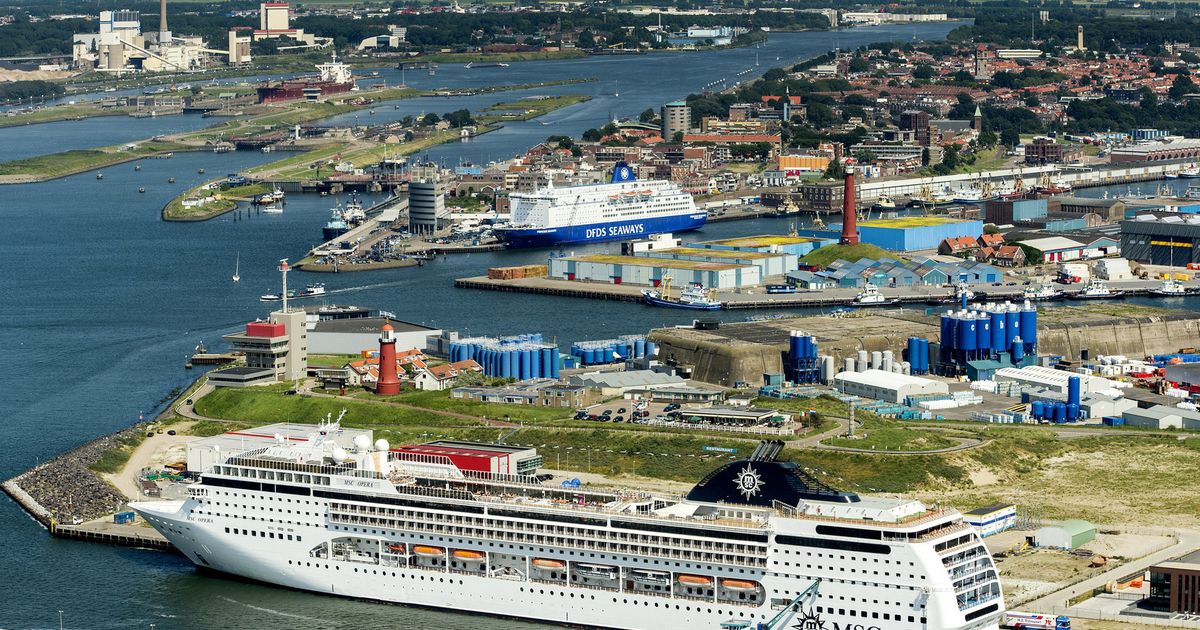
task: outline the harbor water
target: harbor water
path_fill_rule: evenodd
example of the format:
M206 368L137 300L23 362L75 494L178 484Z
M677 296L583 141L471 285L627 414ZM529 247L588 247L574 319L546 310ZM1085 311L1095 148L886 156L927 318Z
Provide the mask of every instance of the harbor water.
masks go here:
M149 160L105 169L103 181L88 173L40 184L5 187L0 205L0 266L4 324L0 326L1 439L8 451L0 461L0 478L10 477L66 450L156 413L171 389L185 386L195 374L183 369L184 358L199 341L214 347L222 335L269 311L257 296L278 290L277 259L299 259L319 238L334 198L291 195L282 215L231 214L203 223L165 223L159 219L160 209L173 195L216 174L231 172L277 157L272 154L248 153L180 153L170 160ZM253 629L284 627L512 630L541 626L318 596L200 574L181 556L54 539L8 499L0 499L0 527L8 543L0 561L7 588L0 606L0 628L57 628L60 609L66 628ZM763 69L839 47L854 47L872 41L942 37L952 24L857 29L835 33L776 34L760 49L521 63L506 68L470 70L443 65L435 77L409 71L405 80L418 87L461 86L593 76L599 81L570 87L595 95L592 101L548 115L552 124L518 123L469 143L440 146L429 154L450 164L510 156L553 133L574 134L618 116L632 115L750 66L759 53ZM387 309L403 319L473 334L540 332L566 350L572 341L613 337L691 321L692 315L634 304L454 289L453 278L482 274L490 266L545 262L544 250L450 256L420 267L359 274L291 274L290 283L323 282L330 288L326 301ZM60 151L45 138L71 136L71 122L37 126L44 134L0 130L0 158ZM708 225L694 238L785 232L787 219L761 219ZM405 105L441 113L459 108L449 99L415 99ZM614 243L573 248L575 252L616 250ZM98 125L151 124L122 118L103 121ZM242 282L229 281L239 254ZM508 94L494 94L482 102L509 100ZM720 317L738 321L747 315L720 313ZM695 71L677 72L682 63Z

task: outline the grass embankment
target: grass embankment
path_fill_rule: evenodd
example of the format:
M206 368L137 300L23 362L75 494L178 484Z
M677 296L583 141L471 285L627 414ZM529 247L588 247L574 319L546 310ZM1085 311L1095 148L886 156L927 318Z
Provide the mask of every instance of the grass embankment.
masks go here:
M14 113L0 116L0 128L70 120L77 120L96 117L126 115L130 111L126 108L109 107L105 108L92 104L77 104L42 108L29 112Z
M378 163L386 157L398 157L420 152L441 144L457 140L462 136L456 128L433 133L428 136L401 144L364 143L351 147L341 143L323 145L306 152L281 160L252 168L246 173L278 181L297 181L318 178L318 171L314 165L320 163L328 162L339 156L338 161L350 162L356 169ZM320 170L321 174L329 175L332 167L326 167ZM493 127L480 128L479 133L491 131Z
M410 58L404 61L430 61L438 63L497 62L511 62L574 59L586 57L586 53L579 50L568 50L564 51L543 51L496 53L440 53ZM487 68L487 70L503 70L499 68Z
M162 210L162 219L169 221L203 221L220 215L236 208L238 199L248 199L270 191L271 187L265 184L250 184L221 190L205 188L214 182L207 182L191 189L167 203ZM209 202L193 207L184 207L183 200L192 197L202 197L211 198Z
M591 100L591 96L585 95L564 95L540 98L532 97L509 102L501 102L485 108L483 114L476 118L482 123L505 121L525 121L533 119L562 108ZM496 112L509 112L509 114L501 114Z
M362 391L354 393L356 398L400 403L440 411L496 419L504 419L516 422L526 421L539 422L569 419L575 410L568 408L548 408L526 405L512 405L485 403L475 401L451 398L448 391L435 391L409 390L395 396L377 396L373 393Z
M82 149L0 163L0 183L21 183L41 181L72 175L146 157L152 157L174 151L188 150L187 146L179 143L163 141L146 141L127 145L117 145L93 149Z
M805 264L826 266L838 259L842 259L853 262L863 258L876 260L884 258L898 258L895 254L873 245L865 243L860 243L856 245L834 245L821 247L804 256L802 260Z

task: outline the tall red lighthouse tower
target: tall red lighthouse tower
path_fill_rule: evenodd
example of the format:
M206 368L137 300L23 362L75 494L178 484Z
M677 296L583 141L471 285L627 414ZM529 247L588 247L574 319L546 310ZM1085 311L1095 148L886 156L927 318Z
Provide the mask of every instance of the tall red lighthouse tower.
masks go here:
M397 374L396 351L395 347L396 341L394 330L390 323L385 323L382 329L380 337L379 362L379 376L376 388L376 395L394 395L400 393L400 382Z
M853 167L847 170L844 182L844 197L842 230L840 240L840 244L853 245L859 244L859 236L857 228L855 179Z

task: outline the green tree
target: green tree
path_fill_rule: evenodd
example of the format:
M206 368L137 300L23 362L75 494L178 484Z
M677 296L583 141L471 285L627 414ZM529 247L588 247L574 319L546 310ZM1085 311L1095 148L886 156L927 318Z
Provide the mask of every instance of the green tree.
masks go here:
M777 82L782 81L788 77L787 72L781 68L772 68L763 75L763 81L770 83L771 82Z
M870 66L865 58L857 55L851 59L848 65L849 71L855 73L867 72Z
M1002 130L1000 134L1000 143L1011 148L1020 143L1020 138L1018 130L1010 127Z
M934 69L927 64L919 64L913 70L912 75L914 79L923 80L930 80L934 75Z
M978 143L980 147L994 147L1000 139L995 131L989 129L985 129L979 134Z
M931 153L928 147L922 149L921 156L921 163L923 167L929 167L931 160Z
M601 133L598 129L594 128L590 128L584 131L581 137L584 141L591 142L595 142L599 141L601 137Z
M1185 74L1177 74L1168 93L1169 97L1174 100L1180 100L1184 95L1196 92L1196 86L1190 77Z
M588 49L593 48L596 46L594 35L590 30L584 30L578 36L576 44L578 48Z
M653 108L648 108L639 115L639 121L645 123L649 123L653 121L657 118L657 114Z
M672 136L671 141L674 142L679 143L683 142L684 134L682 131L676 131Z
M423 124L428 125L435 125L440 121L440 117L435 113L431 112L427 114L422 118Z
M984 234L999 234L1000 230L995 224L989 223L984 225Z

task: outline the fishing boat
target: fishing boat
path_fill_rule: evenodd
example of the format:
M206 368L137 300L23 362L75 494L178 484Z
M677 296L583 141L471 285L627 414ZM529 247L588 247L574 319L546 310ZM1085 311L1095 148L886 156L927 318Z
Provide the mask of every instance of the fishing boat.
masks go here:
M1051 285L1043 283L1039 286L1035 286L1026 287L1023 291L1023 299L1027 301L1050 301L1059 299L1063 297L1064 293Z
M240 252L238 252L235 261L235 271L232 277L232 281L236 283L240 281Z
M1070 296L1071 299L1082 300L1119 299L1124 295L1122 291L1110 289L1104 282L1093 279L1080 291Z
M1037 194L1060 195L1072 192L1073 188L1071 184L1060 178L1054 178L1048 173L1044 173L1036 189Z
M881 293L875 285L867 283L859 293L854 297L853 304L857 306L884 306L898 304L900 300L893 298L888 298Z
M294 290L288 290L287 295L288 299L300 299L320 296L326 293L325 285L320 283L308 284L304 289L298 291ZM284 298L278 294L266 294L259 297L261 301L265 302L280 301Z
M282 201L285 197L285 193L279 187L275 187L271 194L275 201Z
M987 192L982 188L974 185L970 185L959 189L953 194L953 202L964 204L980 204L995 198L994 195Z
M332 209L330 218L323 229L323 238L326 242L331 241L347 233L350 229L345 220L344 214L338 207Z
M698 310L718 310L722 307L722 303L714 298L711 291L706 291L702 285L695 282L681 292L677 298L670 297L670 278L665 278L662 292L655 289L643 289L641 293L645 302L650 305L671 308Z
M284 208L280 205L275 203L269 203L269 205L260 205L260 211L264 213L282 213Z

